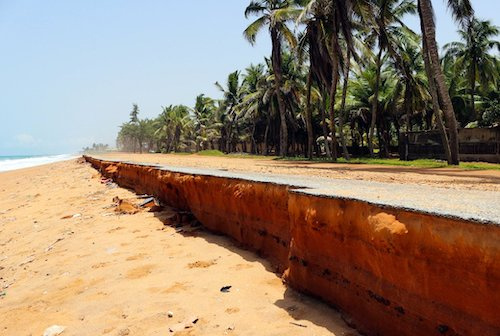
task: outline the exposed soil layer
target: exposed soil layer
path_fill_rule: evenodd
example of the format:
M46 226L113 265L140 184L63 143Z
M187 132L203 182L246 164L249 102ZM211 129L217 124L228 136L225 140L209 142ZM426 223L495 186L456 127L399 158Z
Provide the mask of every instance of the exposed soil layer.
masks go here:
M359 330L371 335L499 335L500 321L497 310L500 297L500 227L471 221L453 219L401 209L379 206L365 202L303 194L286 185L258 182L240 179L174 172L146 165L105 161L87 157L88 161L105 175L111 177L119 184L133 189L137 192L153 194L167 204L191 212L205 226L211 230L229 235L244 246L268 258L284 276L284 280L292 287L319 297L348 313Z

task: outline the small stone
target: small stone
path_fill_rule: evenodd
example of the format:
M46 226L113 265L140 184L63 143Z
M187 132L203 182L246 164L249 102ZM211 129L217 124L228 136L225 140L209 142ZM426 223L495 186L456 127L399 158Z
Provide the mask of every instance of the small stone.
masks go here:
M168 312L167 314L169 318L172 318L174 316L173 312L169 311Z

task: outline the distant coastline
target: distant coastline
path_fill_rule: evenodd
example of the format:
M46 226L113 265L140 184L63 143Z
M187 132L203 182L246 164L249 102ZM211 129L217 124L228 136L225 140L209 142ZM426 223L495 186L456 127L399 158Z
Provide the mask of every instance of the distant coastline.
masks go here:
M58 155L20 155L0 156L0 172L10 171L25 168L33 167L56 162L68 160L79 156L75 154L60 154Z

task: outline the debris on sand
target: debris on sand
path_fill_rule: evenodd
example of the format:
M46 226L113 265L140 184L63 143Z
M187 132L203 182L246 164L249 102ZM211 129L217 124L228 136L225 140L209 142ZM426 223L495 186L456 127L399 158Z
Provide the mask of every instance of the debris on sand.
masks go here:
M172 332L176 332L181 331L187 329L193 328L196 323L197 323L199 319L197 316L193 316L180 323L178 323L169 327L169 331Z
M116 188L119 186L115 183L114 183L112 179L108 178L101 178L101 183L106 185L107 187L112 188Z
M227 293L231 291L229 290L233 287L229 285L230 286L225 286L220 289L220 292Z
M163 208L160 203L157 199L153 197L148 197L150 198L146 198L138 205L142 208L149 208L149 211L152 212L158 212L162 211Z
M61 333L67 328L63 326L53 325L45 330L43 334L43 336L56 336L61 334Z
M58 238L57 240L50 245L45 249L45 252L49 252L57 243L65 239L63 238Z
M128 200L122 199L121 199L117 196L113 198L114 203L116 204L115 211L116 212L122 214L135 214L139 212L138 206Z
M61 217L61 219L64 219L62 220L67 219L78 218L82 216L81 214L77 213L78 214L69 215Z

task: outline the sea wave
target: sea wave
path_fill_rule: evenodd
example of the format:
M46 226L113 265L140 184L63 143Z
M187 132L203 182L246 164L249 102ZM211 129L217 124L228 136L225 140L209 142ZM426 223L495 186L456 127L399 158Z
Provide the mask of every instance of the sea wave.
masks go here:
M0 160L0 172L2 172L14 170L31 167L52 163L62 161L73 159L78 157L78 155L72 154L61 154L63 155L40 156L26 158L16 159L12 159Z

